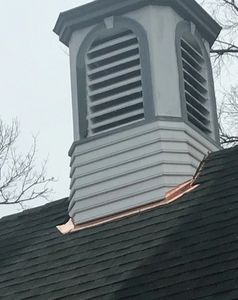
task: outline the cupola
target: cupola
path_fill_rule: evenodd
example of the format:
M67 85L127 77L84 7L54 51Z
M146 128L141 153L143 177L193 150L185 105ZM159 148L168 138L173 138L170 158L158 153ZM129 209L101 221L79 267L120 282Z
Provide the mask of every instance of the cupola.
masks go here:
M210 49L220 31L219 25L193 0L98 0L85 5L61 13L54 29L63 43L69 47L72 94L74 140L69 152L71 159L71 179L69 203L69 213L75 225L117 214L164 198L167 191L192 177L199 163L208 152L219 149L218 125L210 56Z

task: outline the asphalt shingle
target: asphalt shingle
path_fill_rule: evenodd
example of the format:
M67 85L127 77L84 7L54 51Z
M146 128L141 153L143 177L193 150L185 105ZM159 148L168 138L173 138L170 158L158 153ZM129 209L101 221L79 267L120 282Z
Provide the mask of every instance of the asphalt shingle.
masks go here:
M238 151L238 146L230 149L217 152L209 155L196 181L200 186L174 202L161 207L116 221L63 236L57 230L55 226L66 222L68 218L67 212L68 200L64 199L15 215L0 219L0 299L81 299L185 299L238 299Z

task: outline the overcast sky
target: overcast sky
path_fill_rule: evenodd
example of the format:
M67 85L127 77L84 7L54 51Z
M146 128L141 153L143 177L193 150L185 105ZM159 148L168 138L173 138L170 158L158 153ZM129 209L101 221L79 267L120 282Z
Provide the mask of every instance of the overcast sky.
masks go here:
M66 48L58 41L58 37L52 31L58 16L61 12L91 1L75 0L6 0L1 0L0 21L0 34L1 38L0 57L0 99L1 103L0 116L6 123L10 123L12 119L16 118L20 121L21 132L19 148L24 152L28 150L32 142L32 135L37 136L38 156L39 162L48 157L48 175L57 177L58 181L54 185L54 193L50 200L56 200L69 195L69 162L68 151L73 141L69 68L69 59L66 53ZM0 216L20 210L15 207L6 207L0 206ZM39 205L42 202L34 202Z
M68 151L73 141L72 128L71 100L69 70L69 59L66 53L63 44L58 41L58 37L52 30L60 12L61 12L91 1L75 0L6 0L1 0L0 21L0 35L1 39L0 56L0 116L6 123L10 123L12 119L17 117L20 123L21 133L19 146L23 152L30 148L32 141L32 135L37 136L38 156L38 162L48 157L48 175L57 177L58 181L54 185L54 193L51 200L58 199L69 195L69 162ZM17 211L16 207L6 207L0 206L0 216Z

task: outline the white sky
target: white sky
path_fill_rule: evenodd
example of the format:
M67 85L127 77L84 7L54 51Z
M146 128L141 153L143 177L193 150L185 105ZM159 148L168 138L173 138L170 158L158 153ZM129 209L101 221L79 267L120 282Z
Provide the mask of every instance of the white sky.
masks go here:
M61 12L91 1L69 0L6 0L0 0L1 7L0 14L0 35L1 39L0 56L0 116L6 123L10 123L12 119L17 117L20 123L21 133L19 146L22 152L28 151L32 142L32 135L37 135L38 157L40 161L48 157L47 175L57 177L58 181L53 185L54 191L52 201L69 195L69 162L68 151L73 141L72 128L71 99L69 68L69 59L65 52L66 48L58 41L58 37L52 30L60 12ZM5 206L0 205L0 216L14 212L20 209L12 206ZM36 205L41 203L35 201Z
M55 23L60 12L64 11L91 1L84 0L20 0L0 0L1 5L0 16L0 35L1 39L0 56L0 116L6 123L10 123L12 119L17 117L20 123L21 132L19 148L24 152L28 150L32 142L32 135L37 135L38 157L40 161L48 157L48 175L58 177L58 182L54 184L54 193L51 200L56 200L69 195L69 162L68 151L73 141L72 126L71 99L69 68L69 59L65 52L66 48L58 40L58 36L52 32ZM0 216L18 211L20 208L0 206ZM35 202L36 206L41 202Z

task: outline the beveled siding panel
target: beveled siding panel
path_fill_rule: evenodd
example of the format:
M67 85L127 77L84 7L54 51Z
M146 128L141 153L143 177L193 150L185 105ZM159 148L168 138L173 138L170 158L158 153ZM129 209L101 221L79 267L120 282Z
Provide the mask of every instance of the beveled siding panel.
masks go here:
M106 180L110 180L114 176L122 176L128 173L132 173L148 168L152 167L156 165L162 165L160 166L167 165L173 167L171 168L179 167L187 164L187 154L181 153L176 154L176 157L170 153L171 157L171 160L167 160L166 153L160 152L154 154L146 156L144 155L138 158L134 158L130 162L129 160L125 163L120 164L120 162L109 167L106 164L105 160L102 162L105 164L105 168L97 169L93 169L93 164L91 170L88 164L88 170L84 173L80 172L81 168L77 168L72 179L72 186L73 184L78 187L81 186L85 186ZM191 164L192 165L188 164L189 168L191 168L191 166L196 167L197 163L198 162L191 158Z
M71 189L69 210L76 223L80 223L88 221L94 218L98 218L163 198L165 191L190 178L194 174L199 163L207 152L216 150L216 146L200 136L192 129L182 122L162 121L156 121L149 124L143 125L96 140L75 147L71 159Z
M130 186L135 184L138 182L143 182L154 178L159 176L172 175L178 174L190 176L193 170L189 165L180 165L180 167L176 166L172 168L167 165L158 163L154 165L149 165L147 168L143 167L134 172L126 172L122 175L114 175L110 177L106 178L99 179L96 181L90 183L77 185L77 181L71 191L71 195L76 195L76 200L79 197L82 198L86 197L91 194L91 196L109 192L113 190L120 189L126 186ZM77 193L79 194L77 198Z
M80 209L77 212L74 217L74 221L77 225L78 224L89 221L90 220L96 219L102 216L112 215L114 213L112 212L117 212L122 211L122 206L124 211L125 210L126 210L136 206L141 205L145 203L144 200L145 198L149 199L148 202L153 202L161 198L162 198L166 191L166 188L163 188L163 186L159 187L157 182L157 188L151 189L146 193L143 193L140 191L136 193L129 195L129 197L115 201L111 201L100 206L96 207L92 207L85 210L84 211Z

